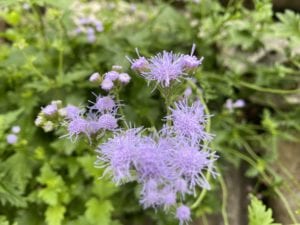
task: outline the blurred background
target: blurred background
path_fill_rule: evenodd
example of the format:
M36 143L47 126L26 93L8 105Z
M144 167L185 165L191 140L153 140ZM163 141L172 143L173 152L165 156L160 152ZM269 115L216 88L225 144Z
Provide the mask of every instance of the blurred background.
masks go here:
M138 186L132 183L117 187L107 177L101 178L103 171L94 167L96 156L94 149L85 141L72 142L68 139L60 137L66 132L62 129L46 132L35 126L34 122L41 108L53 100L62 100L64 104L84 105L90 100L95 100L93 93L106 94L88 81L90 75L95 72L102 74L111 69L111 65L120 65L133 79L121 92L126 119L139 126L160 126L165 113L162 99L157 91L153 91L141 77L131 71L126 57L136 57L135 47L139 49L140 54L148 57L163 50L188 54L194 42L196 46L195 55L204 57L203 65L194 75L195 84L201 89L212 116L212 133L216 134L211 147L218 155L219 178L210 180L213 189L204 194L201 203L193 212L193 224L202 225L261 225L282 224L300 224L300 45L300 0L241 0L219 1L215 0L155 1L92 0L88 1L70 0L34 0L28 1L0 0L0 205L0 225L168 225L179 224L171 215L167 216L158 210L144 209L139 205ZM193 204L195 197L186 199L187 204ZM189 87L184 81L182 92Z

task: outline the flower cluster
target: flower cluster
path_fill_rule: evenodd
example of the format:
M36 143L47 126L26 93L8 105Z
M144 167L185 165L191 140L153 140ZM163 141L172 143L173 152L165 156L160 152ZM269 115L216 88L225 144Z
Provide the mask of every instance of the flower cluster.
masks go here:
M114 86L116 84L120 84L125 85L129 83L131 79L131 78L128 74L121 71L122 69L122 67L117 65L114 65L111 71L107 72L106 72L102 78L98 72L94 73L90 76L89 81L96 84L101 86L102 89L106 91L110 91Z
M195 46L194 44L190 55L180 54L175 54L171 52L164 51L148 59L142 56L141 57L137 51L138 57L137 59L129 59L131 63L131 68L136 71L140 72L145 79L149 81L155 81L163 87L169 87L172 81L178 81L182 77L186 75L190 72L193 72L198 66L202 64L203 58L202 56L200 59L193 55L195 50Z
M11 133L6 136L6 140L8 144L12 144L11 145L16 143L18 140L18 136L17 136L21 130L22 129L18 126L13 126L11 129Z
M176 102L174 108L171 108L171 115L165 118L171 123L164 126L162 130L155 134L149 135L145 135L142 128L133 128L126 130L120 130L111 138L107 142L100 145L98 149L98 165L106 167L105 173L110 173L117 184L121 184L130 181L135 180L141 185L140 202L145 208L150 207L162 207L166 210L178 205L178 203L184 200L185 195L194 194L197 186L208 189L210 188L209 184L203 174L205 170L215 175L213 168L213 163L216 159L215 154L207 150L201 149L201 142L211 140L211 136L204 131L205 117L202 105L198 101L189 106L187 100ZM188 221L190 217L189 207L185 206L179 206L176 214L181 223Z
M47 132L53 131L55 127L55 122L63 113L62 107L62 103L60 100L56 100L54 101L53 101L48 105L44 107L42 107L41 111L37 117L35 121L35 125L43 128L44 131Z
M245 107L246 104L244 100L243 99L239 99L235 101L234 101L231 99L227 99L224 106L226 106L224 107L230 111L228 112L233 112L235 108L236 109L237 108L241 108Z
M96 41L96 33L98 32L102 32L104 28L103 29L103 25L101 21L93 17L82 17L80 18L76 18L75 22L76 26L76 29L71 33L74 35L85 34L87 38L87 41L91 43Z

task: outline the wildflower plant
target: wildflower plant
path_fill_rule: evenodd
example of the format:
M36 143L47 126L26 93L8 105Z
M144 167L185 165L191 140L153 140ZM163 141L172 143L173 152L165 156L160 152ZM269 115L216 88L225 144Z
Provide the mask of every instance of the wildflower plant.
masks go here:
M120 101L118 95L119 88L128 83L131 78L127 73L122 72L122 66L113 66L111 71L106 72L101 76L97 71L90 76L89 81L109 93L105 96L97 95L95 101L90 101L91 105L82 108L72 105L62 106L61 101L53 101L42 109L36 120L36 125L40 126L46 131L52 131L47 126L51 123L55 127L60 124L66 127L68 134L64 135L73 141L77 141L81 137L85 136L91 145L95 146L97 157L96 166L104 169L104 175L111 177L112 181L118 185L136 181L140 187L140 204L145 208L161 208L167 213L174 213L180 224L184 224L191 220L190 207L184 204L187 195L197 196L197 188L210 189L210 185L206 175L216 176L214 163L218 156L207 147L213 136L206 131L206 125L210 115L205 114L203 103L199 99L195 99L173 93L172 88L182 83L201 65L203 58L198 59L194 54L195 47L194 45L191 55L177 54L165 51L150 58L140 57L136 59L129 59L132 69L137 72L150 83L155 83L154 87L160 91L165 101L167 115L161 120L165 123L161 129L129 126L121 109L123 106Z

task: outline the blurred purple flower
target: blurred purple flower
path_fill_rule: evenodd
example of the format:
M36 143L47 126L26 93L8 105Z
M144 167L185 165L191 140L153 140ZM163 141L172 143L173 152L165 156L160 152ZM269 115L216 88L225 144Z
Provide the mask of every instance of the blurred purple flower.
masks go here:
M107 79L113 81L117 80L119 77L119 73L115 71L110 71L106 73L105 74L105 79Z
M58 109L56 104L50 104L46 106L47 107L42 108L42 113L43 113L48 116L50 116L54 115L57 111Z
M104 114L99 117L98 121L97 125L98 123L99 128L107 130L113 130L117 128L118 127L117 120L112 114L106 113L108 114Z
M112 81L109 79L104 79L101 84L101 88L106 91L108 91L112 89L114 85Z
M191 220L190 216L191 218L191 212L189 207L185 205L183 205L179 206L176 210L176 218L179 220L180 224L181 225L186 224Z
M105 96L103 97L99 95L100 96L97 96L95 104L90 108L93 109L100 111L99 112L109 111L111 111L118 106L116 104L115 102L111 96Z
M8 144L14 144L18 141L18 137L14 134L9 134L6 136L6 140Z
M21 130L20 126L13 126L12 128L12 132L16 134L20 132Z
M129 83L129 82L131 78L127 73L122 73L118 76L120 77L118 78L121 83L125 84Z

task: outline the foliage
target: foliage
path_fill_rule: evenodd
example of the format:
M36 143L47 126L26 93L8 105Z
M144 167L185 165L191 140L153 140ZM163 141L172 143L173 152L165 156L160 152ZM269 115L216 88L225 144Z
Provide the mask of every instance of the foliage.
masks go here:
M129 70L129 63L124 56L136 57L135 48L143 55L148 56L158 51L189 52L193 43L197 44L196 55L204 56L203 68L195 74L195 82L182 81L183 89L190 86L196 96L200 87L212 116L212 131L216 136L211 146L220 156L219 166L221 175L229 163L238 167L246 162L247 168L245 175L251 177L258 186L267 186L266 194L277 193L280 185L288 188L289 177L279 177L270 165L277 159L277 143L283 139L300 142L296 135L300 130L299 84L300 52L300 18L298 13L287 11L274 14L270 0L254 1L254 9L247 9L239 0L225 6L215 0L185 1L180 4L157 1L136 2L134 6L123 0L109 1L32 0L28 1L0 0L0 178L0 224L60 225L97 224L101 225L142 224L146 221L155 224L175 224L173 219L148 210L144 211L138 204L137 187L131 184L119 189L106 178L99 179L104 171L94 168L95 153L89 144L83 141L72 143L67 139L61 137L63 130L47 133L33 125L39 109L54 99L60 99L64 102L79 105L94 97L92 93L104 92L88 82L89 75L96 71L101 74L109 70L114 63L120 65L133 77L132 81L120 94L124 102L126 119L138 126L161 126L161 119L165 114L159 94L150 87L138 76ZM104 31L98 33L95 43L89 43L85 35L74 36L72 32L76 27L74 21L80 10L84 13L93 15L103 22ZM203 201L195 209L199 216L219 212L220 199L215 196L221 187L216 179L211 191L206 193ZM272 224L270 212L254 197L249 210L250 224L257 224L255 218L266 218ZM5 141L13 125L22 127L16 144L10 145ZM244 99L246 107L230 110L224 106L227 99ZM255 188L254 193L261 191ZM191 205L194 200L188 199Z
M259 200L256 197L252 196L250 206L249 204L248 209L249 225L281 225L276 223L273 223L274 221L272 217L272 211L271 209L267 209L265 205Z

